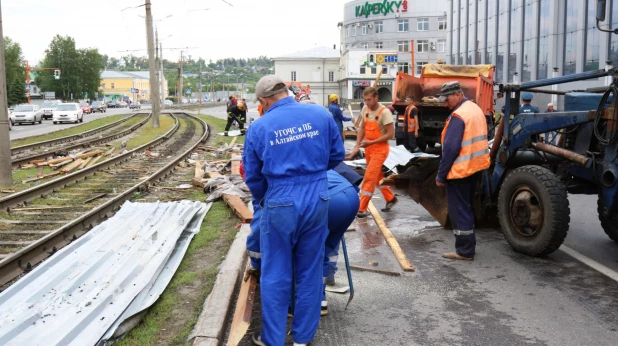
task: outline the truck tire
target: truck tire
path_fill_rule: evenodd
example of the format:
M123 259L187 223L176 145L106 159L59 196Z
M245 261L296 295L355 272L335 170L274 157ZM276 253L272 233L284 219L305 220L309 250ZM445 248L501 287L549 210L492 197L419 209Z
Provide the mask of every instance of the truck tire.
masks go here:
M598 213L600 222L602 227L609 238L618 243L618 210L614 211L613 215L608 218L602 217L602 211L601 198L599 198L597 203L598 205Z
M501 186L498 201L498 213L502 231L507 241L515 251L532 256L545 256L558 249L566 237L570 220L570 210L566 187L560 181L557 176L547 169L539 166L530 165L517 168L508 174Z

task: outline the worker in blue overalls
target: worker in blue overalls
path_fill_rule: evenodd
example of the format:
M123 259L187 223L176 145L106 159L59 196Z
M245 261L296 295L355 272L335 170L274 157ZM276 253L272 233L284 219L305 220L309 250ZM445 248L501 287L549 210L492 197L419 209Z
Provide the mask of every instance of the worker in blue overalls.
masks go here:
M519 113L540 113L539 109L536 107L531 105L531 102L533 98L533 94L529 92L524 92L521 97L522 101L522 105L519 110Z
M363 181L361 176L342 162L332 170L327 171L329 200L328 227L329 232L325 242L323 273L324 281L322 292L321 316L328 315L328 307L325 288L327 284L334 285L334 275L337 270L337 262L340 242L345 232L354 219L359 206L358 185ZM251 225L251 232L247 238L246 246L250 261L250 266L246 271L244 279L248 279L250 275L259 275L261 262L260 241L260 225L261 209L257 203L253 200L254 210L254 215Z
M260 222L261 273L260 280L262 303L262 333L253 335L253 342L257 345L279 346L285 344L287 313L291 295L295 294L295 315L292 322L292 334L295 345L305 345L313 340L318 327L320 315L324 244L328 233L327 223L328 207L328 184L326 171L333 168L343 161L345 154L343 143L330 113L322 106L295 102L287 93L287 88L281 79L271 74L260 79L256 86L256 96L265 111L265 116L251 126L246 138L243 159L246 181L253 197L262 206ZM296 291L292 292L292 278L294 277Z
M343 132L343 121L351 121L352 119L344 116L338 104L338 94L332 94L328 96L329 104L328 108L334 119L338 129L343 139L345 139Z

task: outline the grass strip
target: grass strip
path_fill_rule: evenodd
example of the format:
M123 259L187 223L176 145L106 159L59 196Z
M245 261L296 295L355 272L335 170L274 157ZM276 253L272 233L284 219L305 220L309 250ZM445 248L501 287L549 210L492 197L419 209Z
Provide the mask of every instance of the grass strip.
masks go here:
M131 150L143 145L165 134L171 129L175 122L174 118L166 115L162 115L159 119L160 128L152 128L152 119L146 124L136 131L134 136L130 137L127 141L126 150Z
M67 136L74 135L103 126L110 123L120 120L129 116L128 114L121 114L117 115L114 115L99 119L63 130L57 131L43 135L27 137L10 142L11 147L15 147L34 143L49 140L55 139Z

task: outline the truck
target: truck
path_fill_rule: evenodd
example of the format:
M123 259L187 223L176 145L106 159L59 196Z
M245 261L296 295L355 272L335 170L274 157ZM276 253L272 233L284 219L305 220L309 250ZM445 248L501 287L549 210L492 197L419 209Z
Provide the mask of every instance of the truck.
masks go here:
M618 67L520 83L498 84L498 92L505 97L504 113L496 127L494 140L489 142L491 166L480 173L482 178L475 194L473 206L476 227L500 227L506 240L513 250L531 256L546 256L557 250L567 236L570 222L570 207L568 194L598 195L596 210L601 226L609 238L618 243ZM403 167L396 167L400 174L390 176L384 183L406 189L412 198L419 203L445 228L450 228L446 189L436 186L435 181L440 157L414 157ZM565 93L565 111L546 113L519 113L521 92L560 93L546 87L562 84L602 78L611 76L611 82L605 87ZM425 95L436 91L426 80L419 83L414 81L398 86L398 101L408 95ZM443 126L440 115L435 124L427 123L428 118L424 117L421 126L431 131L426 138L434 138ZM597 0L597 22L605 21L606 0ZM481 95L476 100L486 113L492 110L483 97L484 90L478 90L479 83L476 91ZM601 29L597 24L598 29L618 34L618 30ZM466 96L475 94L468 89Z
M404 115L406 107L412 103L418 108L419 134L417 142L420 149L425 151L427 147L433 147L440 142L442 130L451 111L444 102L439 102L439 93L441 85L447 82L456 81L460 83L466 97L479 105L485 114L489 127L493 130L494 98L494 67L490 65L465 65L425 64L419 77L400 72L396 76L393 95L393 106L398 114L395 129L395 137L397 145L401 145L405 143L407 125Z

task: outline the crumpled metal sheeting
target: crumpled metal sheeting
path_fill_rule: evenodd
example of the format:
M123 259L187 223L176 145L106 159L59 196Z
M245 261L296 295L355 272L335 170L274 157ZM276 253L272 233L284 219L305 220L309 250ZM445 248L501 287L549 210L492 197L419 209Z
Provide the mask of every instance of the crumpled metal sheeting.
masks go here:
M225 176L218 176L210 179L204 186L204 190L205 192L209 191L210 193L205 202L213 202L223 197L224 194L231 195L237 195L244 200L250 198L250 191L240 175L227 175Z
M419 157L438 157L438 155L429 154L421 152L417 153L410 153L404 146L400 145L395 147L390 147L389 154L383 165L385 167L397 174L403 172L399 172L396 168L398 166L403 166L407 164L411 159ZM360 160L347 161L343 161L348 165L355 168L360 168L364 170L366 169L366 159L358 159Z
M98 226L42 263L30 273L0 294L0 345L94 345L123 314L127 308L143 290L149 290L166 265L184 231L197 215L203 215L204 203L182 201L173 203L136 203L126 202L115 216Z

